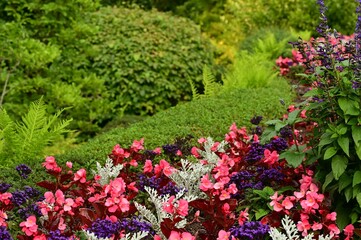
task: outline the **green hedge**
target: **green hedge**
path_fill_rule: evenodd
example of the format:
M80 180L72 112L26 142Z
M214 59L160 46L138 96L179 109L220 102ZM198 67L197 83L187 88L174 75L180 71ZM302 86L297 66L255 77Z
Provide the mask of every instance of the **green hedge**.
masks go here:
M105 79L105 83L112 97L112 102L121 107L126 107L126 112L133 114L152 114L175 105L180 101L191 100L191 91L189 79L201 83L203 65L212 66L213 62L213 54L210 42L201 36L200 28L191 21L185 18L175 17L169 14L156 11L145 11L138 8L130 9L119 7L109 7L102 9L89 17L90 24L96 26L98 30L97 34L89 38L95 51L90 60L89 69Z
M134 124L127 128L116 128L91 140L87 143L74 150L62 155L56 156L60 162L72 161L86 167L86 165L93 161L103 162L116 144L126 147L130 146L133 140L138 140L144 137L146 148L150 149L170 143L177 137L184 137L190 134L197 138L209 136L222 139L225 134L232 123L236 122L238 126L251 126L249 120L255 115L263 115L265 119L273 119L282 115L286 108L279 103L282 98L286 103L286 107L291 101L293 95L288 84L284 79L277 79L278 82L267 88L251 89L242 89L224 93L216 97L198 99L191 102L185 103L161 112L140 122Z

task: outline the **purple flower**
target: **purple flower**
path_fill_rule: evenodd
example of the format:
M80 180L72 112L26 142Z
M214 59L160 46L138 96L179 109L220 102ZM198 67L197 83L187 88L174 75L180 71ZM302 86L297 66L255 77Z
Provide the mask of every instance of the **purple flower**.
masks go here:
M38 205L33 203L33 204L28 205L30 206L20 208L17 212L23 220L26 220L29 216L34 215L38 217L42 216L41 210L40 209Z
M317 4L319 5L320 19L321 20L319 25L316 30L321 36L326 38L327 34L327 33L329 30L330 29L328 25L328 21L326 15L327 8L325 5L323 0L317 0Z
M99 238L109 238L111 237L118 232L119 232L120 228L120 223L118 222L114 222L114 223L110 220L106 219L100 220L102 219L96 219L92 224L90 228L89 228L86 230L94 234L95 236Z
M265 147L261 145L258 143L252 143L250 150L245 157L245 160L250 163L254 163L261 160L264 156L264 153Z
M46 239L51 240L69 240L69 237L67 237L60 234L62 233L58 230L54 231L50 231L49 235L51 235Z
M120 223L120 228L121 230L125 230L126 233L132 233L140 231L149 232L150 235L154 235L155 233L155 232L152 228L151 224L143 221L138 217L134 217L130 219L122 219L122 221Z
M283 138L278 138L276 139L272 139L270 143L266 144L265 147L271 151L277 151L279 153L284 150L288 148L288 144L286 140Z
M254 116L250 121L253 125L257 125L262 121L263 117L261 116Z
M176 186L176 185L171 182L168 182L167 185L166 185L160 189L160 195L162 196L168 194L171 196L172 195L176 195L181 189L181 188Z
M28 166L24 164L21 164L17 166L16 169L20 176L24 179L28 178L28 176L32 171Z
M250 222L245 222L242 226L236 225L231 227L229 231L230 231L231 235L239 239L250 240L261 240L265 239L268 234L269 229L269 225L265 225L258 221L252 221Z
M139 177L139 190L144 191L145 191L144 187L147 186L151 188L158 189L160 185L161 181L161 179L156 177L157 176L151 176L153 177L149 178L145 175L144 174L140 174Z
M273 181L277 182L281 182L285 177L285 175L277 169L276 168L272 168L270 169L264 169L259 177L259 178L264 184L268 185Z
M7 183L0 183L0 193L5 193L12 185Z
M0 226L0 239L3 240L13 240L13 239L5 226Z

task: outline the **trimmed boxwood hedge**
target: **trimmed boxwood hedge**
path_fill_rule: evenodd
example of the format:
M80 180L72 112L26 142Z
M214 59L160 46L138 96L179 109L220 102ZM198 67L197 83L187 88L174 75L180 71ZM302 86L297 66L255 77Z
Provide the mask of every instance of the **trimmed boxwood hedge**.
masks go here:
M191 102L183 103L147 118L143 122L138 122L126 128L120 127L98 136L74 150L70 151L65 154L57 156L58 161L62 162L71 161L84 167L94 161L104 162L107 156L111 151L114 145L119 144L125 147L129 147L134 140L138 140L144 138L146 148L150 149L171 143L178 137L184 137L190 134L196 138L210 136L221 141L230 126L234 122L239 126L251 127L250 119L255 115L261 115L266 119L273 119L282 115L285 111L285 106L280 105L280 99L284 100L287 106L292 100L293 95L288 84L282 79L278 79L278 83L270 87L254 89L241 89L223 93L215 97L197 99Z

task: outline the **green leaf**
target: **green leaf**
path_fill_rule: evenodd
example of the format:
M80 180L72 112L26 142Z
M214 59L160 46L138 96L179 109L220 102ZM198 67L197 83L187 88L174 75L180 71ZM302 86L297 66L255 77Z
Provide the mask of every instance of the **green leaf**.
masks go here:
M337 140L337 141L339 145L346 154L348 157L349 155L349 140L347 136L340 136Z
M361 171L357 171L354 173L352 187L353 187L358 184L361 183Z
M286 151L280 155L280 159L283 158L285 158L287 160L288 164L295 168L299 166L302 162L305 156L305 153L293 152Z
M349 160L345 157L340 155L337 155L332 158L332 161L331 165L333 174L335 179L338 180L341 175L343 174L347 167L348 161Z
M352 135L353 139L356 145L356 146L360 146L359 142L361 141L361 126L354 125L351 127Z
M344 192L345 197L347 202L349 202L352 197L353 192L353 188L352 187L348 187Z
M324 160L326 160L332 157L337 153L337 149L334 147L328 147L324 154Z
M264 189L260 190L254 189L253 192L254 193L260 196L261 198L269 200L267 199L271 198L269 197L274 194L274 190L273 189L269 187L265 187Z
M262 217L268 214L270 211L265 209L257 209L255 214L256 220L258 220Z
M353 196L353 198L356 198L359 193L361 193L361 185L356 185L356 186L352 188Z
M322 191L324 192L327 186L333 181L334 177L332 172L330 172L325 178L325 179L324 183L322 187Z
M288 125L287 123L279 122L275 124L275 130L277 131L281 131L279 130Z
M318 89L316 88L313 89L308 91L302 96L305 97L311 97L317 94L318 93Z
M359 146L355 148L357 156L358 156L361 161L361 146Z
M346 98L339 98L338 101L340 107L344 113L349 115L358 116L360 113L357 102L354 101L350 99Z
M338 191L340 192L347 187L352 183L352 179L348 174L344 173L345 174L342 174L339 180L339 186Z
M296 121L297 117L301 110L294 110L293 112L289 113L287 121L289 125L293 125Z

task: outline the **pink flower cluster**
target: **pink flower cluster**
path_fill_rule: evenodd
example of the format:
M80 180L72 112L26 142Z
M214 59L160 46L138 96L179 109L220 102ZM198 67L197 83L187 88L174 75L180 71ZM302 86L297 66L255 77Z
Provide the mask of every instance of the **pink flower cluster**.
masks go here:
M279 195L276 191L273 196L270 197L271 200L270 205L274 211L283 213L298 218L297 223L297 229L305 236L311 231L316 232L322 230L334 237L338 237L340 231L336 224L336 212L329 212L324 202L325 196L318 192L319 188L314 182L312 176L313 172L308 170L307 174L304 174L299 182L300 184L300 191L296 191L290 196Z

